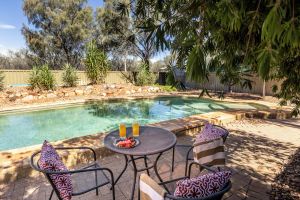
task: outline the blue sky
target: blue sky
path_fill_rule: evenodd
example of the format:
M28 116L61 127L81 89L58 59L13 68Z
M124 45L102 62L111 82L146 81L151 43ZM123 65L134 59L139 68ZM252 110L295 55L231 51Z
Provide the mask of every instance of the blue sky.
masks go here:
M27 24L27 19L24 15L22 10L22 6L23 0L0 0L0 53L4 53L4 54L9 50L17 50L21 48L25 48L26 46L25 41L22 34L21 33L22 23ZM88 4L95 8L103 5L103 1L101 0L88 0Z

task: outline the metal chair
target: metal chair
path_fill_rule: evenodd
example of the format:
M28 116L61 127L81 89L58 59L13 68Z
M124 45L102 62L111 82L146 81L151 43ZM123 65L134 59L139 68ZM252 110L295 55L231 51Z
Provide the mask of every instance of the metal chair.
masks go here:
M172 150L172 172L174 171L174 167L175 153L175 148L178 147L184 148L188 149L185 160L185 176L187 176L187 172L188 164L189 161L194 160L192 153L192 151L194 147L193 145L189 145L177 144ZM229 134L229 131L222 127L217 125L213 125L214 128L222 129L225 133L223 136L223 138L224 144ZM201 129L205 126L204 125L200 125Z
M95 184L91 187L87 189L77 192L72 191L72 196L77 196L89 192L93 190L96 190L97 197L99 193L98 188L99 188L108 184L112 185L111 186L112 194L112 199L115 200L115 199L114 176L111 170L107 168L103 168L99 166L99 164L95 161L97 161L96 157L96 153L92 148L86 147L58 147L60 148L55 148L55 150L75 150L73 149L82 150L87 150L91 151L94 159L94 162L86 166L79 169L74 170L60 171L55 171L43 170L39 167L38 162L35 162L35 158L37 155L41 153L41 151L39 151L35 153L31 156L31 160L30 164L32 168L38 171L43 173L51 185L52 187L52 191L50 195L49 200L51 200L52 197L54 192L55 192L59 200L63 200L62 199L59 194L58 190L50 177L50 175L55 174L71 174L71 178L73 181L73 177L75 174L80 175L80 173L94 172ZM105 173L103 172L107 172L109 174L109 178ZM102 178L99 180L97 179Z
M231 189L232 185L230 180L221 190L211 195L205 197L197 198L188 198L178 197L174 196L170 190L167 190L164 196L164 199L167 200L220 200L223 198L224 194L228 192ZM191 178L190 173L191 175L191 170L193 165L197 165L200 169L200 171L204 170L204 169L209 171L212 172L216 172L216 171L206 166L200 164L196 162L193 162L189 164L188 176L186 176L178 178L172 180L166 181L157 184L164 186L166 189L167 185L167 184L174 183L180 180L188 178Z

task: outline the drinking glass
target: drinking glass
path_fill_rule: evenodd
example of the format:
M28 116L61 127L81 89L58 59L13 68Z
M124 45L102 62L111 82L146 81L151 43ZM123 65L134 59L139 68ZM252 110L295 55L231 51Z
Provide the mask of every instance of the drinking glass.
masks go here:
M133 137L139 137L139 124L136 122L132 124Z
M124 124L120 124L119 127L119 134L120 138L124 138L122 139L126 138L126 125Z

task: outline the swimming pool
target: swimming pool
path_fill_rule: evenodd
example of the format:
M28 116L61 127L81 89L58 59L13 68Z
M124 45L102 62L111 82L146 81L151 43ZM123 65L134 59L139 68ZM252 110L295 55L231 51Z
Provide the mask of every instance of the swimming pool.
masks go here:
M235 109L256 109L251 104L245 104L222 102L218 102L210 100L194 98L172 97L159 97L161 98L149 99L102 101L92 102L81 105L63 108L29 112L0 115L0 150L6 150L40 144L46 139L50 141L54 141L103 132L116 129L121 122L129 125L133 122L139 122L141 125L162 121L184 117L192 115L210 112L218 110Z

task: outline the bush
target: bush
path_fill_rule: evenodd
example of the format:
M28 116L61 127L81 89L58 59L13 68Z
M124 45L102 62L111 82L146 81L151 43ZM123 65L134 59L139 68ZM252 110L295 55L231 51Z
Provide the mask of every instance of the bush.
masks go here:
M39 68L35 67L33 68L29 81L30 84L33 89L37 88L51 90L49 89L54 89L55 85L55 80L53 75L49 69L48 65L43 65L43 66Z
M137 80L136 85L140 86L149 85L153 85L155 83L156 79L156 75L148 70L148 68L146 64L142 64L140 67L140 69L137 75Z
M40 87L39 84L40 83L39 78L39 71L37 67L33 67L31 74L30 73L29 84L30 84L32 89L38 88Z
M169 70L167 73L166 84L168 85L175 86L176 84L175 78L173 73L172 70Z
M76 71L76 69L69 64L67 64L69 63L65 64L63 68L64 72L63 71L62 77L64 85L68 87L72 87L76 86L78 81L78 77Z
M0 71L0 90L1 92L4 88L4 76L2 71Z
M106 75L109 68L109 63L106 55L103 51L96 47L96 45L94 41L93 41L88 44L87 49L86 55L85 64L87 75L93 85L94 84L103 83L105 80Z

